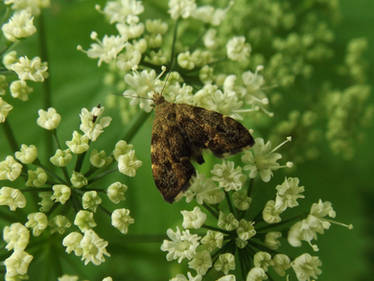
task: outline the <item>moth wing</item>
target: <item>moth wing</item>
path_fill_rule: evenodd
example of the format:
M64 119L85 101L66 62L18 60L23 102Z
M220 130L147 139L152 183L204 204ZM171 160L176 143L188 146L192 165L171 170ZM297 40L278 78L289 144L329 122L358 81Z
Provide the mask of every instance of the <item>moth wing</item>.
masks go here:
M191 176L195 174L195 170L190 161L191 153L191 146L187 137L182 128L179 127L175 119L175 113L171 112L165 114L157 114L153 123L151 143L151 153L152 171L155 183L166 201L172 203L179 194L188 188Z
M239 152L244 148L253 146L254 140L247 128L232 118L223 115L217 112L198 107L185 104L177 104L176 117L178 122L183 128L188 137L191 144L196 147L207 148L211 150L215 155L220 157L226 154L233 154Z

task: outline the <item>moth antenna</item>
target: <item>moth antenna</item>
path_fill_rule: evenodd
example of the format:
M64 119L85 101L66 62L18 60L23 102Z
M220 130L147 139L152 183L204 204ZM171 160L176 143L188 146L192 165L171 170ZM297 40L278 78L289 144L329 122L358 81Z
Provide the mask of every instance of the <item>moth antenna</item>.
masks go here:
M151 98L142 97L138 96L126 95L122 95L123 97L128 98L137 98L141 99L152 100Z
M162 95L163 92L169 79L171 72L168 72L166 78L162 89L160 94Z

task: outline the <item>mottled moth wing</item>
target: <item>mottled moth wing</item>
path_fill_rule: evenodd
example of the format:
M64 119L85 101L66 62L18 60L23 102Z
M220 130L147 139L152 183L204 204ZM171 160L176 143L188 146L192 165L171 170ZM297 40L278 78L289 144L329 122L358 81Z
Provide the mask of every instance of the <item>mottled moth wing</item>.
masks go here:
M155 111L155 117L152 130L151 151L152 170L155 183L166 201L173 202L175 198L189 187L189 181L191 176L195 174L195 170L190 161L195 160L200 164L204 162L200 151L205 148L209 149L216 155L220 157L226 154L232 154L241 151L243 148L252 146L255 142L247 129L238 122L231 118L216 112L185 104L177 104L166 102L160 94L154 95Z
M216 156L221 157L227 154L234 154L241 151L243 148L253 146L254 140L246 128L237 121L229 117L223 115L217 112L198 107L185 104L176 104L177 121L180 126L182 126L190 142L194 147L203 148L207 148L213 152Z
M188 188L190 178L196 172L190 161L191 155L191 147L184 131L176 121L176 110L175 105L167 102L163 102L155 106L155 117L152 128L151 149L151 153L152 171L155 183L166 201L172 203L177 195Z

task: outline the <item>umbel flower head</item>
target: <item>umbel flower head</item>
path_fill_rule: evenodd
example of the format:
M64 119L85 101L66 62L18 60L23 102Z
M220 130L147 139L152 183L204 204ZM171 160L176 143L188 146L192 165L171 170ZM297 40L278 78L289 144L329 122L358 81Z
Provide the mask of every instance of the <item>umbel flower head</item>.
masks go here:
M251 208L252 194L258 180L269 182L272 172L282 167L277 161L281 158L281 154L275 152L280 146L272 150L270 142L265 143L262 139L257 139L259 147L251 153L244 152L243 161L252 172L247 177L239 165L235 169L235 163L224 160L221 164L217 164L211 169L212 179L198 173L192 181L190 189L184 194L187 202L195 202L201 206L181 211L183 217L182 230L178 225L175 232L172 228L167 230L168 239L163 240L161 250L167 252L166 257L168 261L176 260L180 263L187 259L188 268L196 272L196 276L188 273L187 278L180 274L169 280L191 280L200 279L207 275L213 270L223 275L218 280L236 280L234 272L241 272L243 280L252 281L274 279L273 274L284 276L292 269L299 281L315 280L322 273L320 260L318 256L313 256L306 252L297 257L290 256L282 249L285 242L294 247L300 247L304 240L310 245L313 251L318 251L318 247L310 242L323 233L333 223L342 225L351 229L352 227L331 220L325 217L335 218L336 214L330 202L320 200L311 207L309 214L302 214L291 218L287 217L287 209L299 207L305 189L300 184L299 177L286 177L279 185L271 184L275 192L274 198L267 201L261 211L256 213ZM282 236L288 232L288 237ZM291 222L295 223L290 227Z

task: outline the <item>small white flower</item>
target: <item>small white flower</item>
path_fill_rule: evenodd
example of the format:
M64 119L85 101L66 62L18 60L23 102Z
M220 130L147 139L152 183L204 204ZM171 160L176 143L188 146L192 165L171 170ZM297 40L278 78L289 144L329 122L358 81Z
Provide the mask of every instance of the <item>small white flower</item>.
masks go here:
M25 276L27 276L28 267L31 262L33 258L33 256L22 250L18 250L13 252L11 256L7 258L4 262L4 264L6 268L6 275L5 280L23 280Z
M275 201L273 200L269 200L265 205L262 214L264 221L268 223L269 224L279 223L281 220L280 214L281 212L275 208Z
M71 223L67 217L62 215L57 215L51 219L49 224L51 228L51 233L53 233L57 232L62 235L67 229L71 227Z
M108 242L102 239L91 229L90 229L86 231L85 230L82 240L80 241L80 245L82 249L82 260L83 260L85 265L86 265L90 262L91 262L95 265L99 265L105 261L104 255L109 256L111 255L107 252L106 247L108 246Z
M300 194L300 193L304 192L304 188L303 186L299 186L299 179L297 178L288 178L286 177L284 181L281 185L277 185L276 187L277 193L275 203L275 208L281 210L282 213L287 207L291 208L295 207L299 205L297 201L297 199L301 198L305 198L305 196Z
M20 223L14 223L9 226L5 226L3 232L3 238L4 240L7 244L5 248L9 251L12 250L18 251L23 250L26 248L29 242L30 234L29 230L23 225Z
M183 224L182 224L184 228L189 228L198 229L205 223L207 216L204 212L203 213L199 207L196 207L192 210L194 211L181 211L181 213L183 216ZM202 275L204 274L199 273Z
M57 184L52 186L53 192L53 194L50 198L56 202L60 202L61 204L65 204L69 199L71 194L71 190L68 186L60 184Z
M30 11L32 15L39 15L42 8L46 8L50 6L50 0L6 0L3 2L7 5L11 5L12 4L11 8L14 10L24 10L26 9Z
M130 216L130 210L123 208L121 209L117 209L113 211L111 217L112 225L118 229L122 234L127 234L129 225L134 223L134 219Z
M17 52L14 50L5 54L3 58L3 62L4 66L8 69L10 69L11 65L17 62L18 60Z
M53 155L55 156L50 157L50 162L54 165L58 167L64 167L68 165L72 158L72 155L70 149L63 150L59 149L57 149L55 154Z
M224 19L229 8L230 8L231 4L225 9L216 9L212 6L208 5L200 6L198 7L193 15L193 17L197 19L197 20L201 20L202 22L212 24L210 25L217 26L221 24L221 23Z
M20 190L5 186L0 189L0 205L7 205L11 211L15 211L18 208L24 208L26 205L26 199Z
M217 271L221 271L225 274L228 274L228 272L235 269L235 258L233 254L229 253L225 253L218 256L218 258L214 265L214 269Z
M92 212L96 212L97 207L101 204L102 200L96 191L88 191L84 193L82 197L82 207L85 209L91 210Z
M251 198L247 196L246 191L241 190L243 191L234 192L232 196L232 200L235 207L240 210L243 211L247 210L249 208L252 201L252 199Z
M41 127L48 130L52 130L57 128L61 120L61 118L60 114L58 114L54 108L50 107L47 111L43 110L42 109L38 111L39 116L37 120L37 124Z
M274 250L278 249L281 245L281 243L278 239L282 237L282 233L280 232L267 232L265 236L265 240L264 242L267 247L273 250Z
M248 61L251 50L251 46L249 44L245 42L245 37L241 36L237 36L239 37L234 37L228 41L226 45L227 53L227 57L232 60L240 62L241 61Z
M133 146L132 144L128 144L126 141L122 140L121 140L117 142L113 151L114 158L118 161L119 156L129 153L132 149L133 151Z
M330 202L322 202L320 199L319 202L313 204L311 208L310 213L306 218L292 225L288 233L288 241L291 246L297 247L301 246L301 241L305 241L311 246L314 251L318 251L318 246L311 243L311 241L317 239L317 233L322 234L325 232L323 231L330 228L331 222L323 217L328 216L334 218L336 214L332 207Z
M216 36L217 32L216 29L211 29L213 28L209 29L208 30L205 34L203 38L204 46L209 49L215 49L217 46L218 45Z
M38 167L34 170L29 169L27 172L28 173L28 177L26 182L26 186L42 187L47 181L48 180L48 176L45 171L45 170L39 167Z
M29 95L33 92L33 88L29 87L25 81L23 80L16 80L11 83L9 89L12 96L12 97L17 98L23 101L25 101L29 100Z
M79 229L83 232L84 232L92 228L96 227L97 224L96 223L94 220L93 213L88 211L83 210L79 210L75 217L74 224L79 227Z
M71 151L72 152L76 154L80 154L88 150L89 148L89 139L87 136L79 134L76 130L75 132L74 130L72 139L71 141L67 141L65 142Z
M255 267L262 268L265 272L269 269L267 268L272 265L272 259L270 254L266 252L260 251L256 253L253 258L253 262Z
M110 277L106 277L101 281L112 281L114 280Z
M46 215L44 213L40 212L34 212L36 213L31 213L27 216L28 220L25 226L32 229L33 236L38 236L47 228L48 224L48 219Z
M98 107L94 107L91 111L89 111L85 108L82 109L80 115L81 124L80 125L80 129L84 134L86 136L92 141L96 141L99 135L103 134L103 129L109 126L112 119L111 118L111 117L104 116L106 117L101 117L102 112L103 114L104 108L102 107L96 106Z
M177 59L178 65L183 68L188 70L192 70L195 66L193 59L193 58L188 50L187 52L183 52L178 54Z
M123 155L119 156L118 161L118 168L119 172L130 177L134 177L136 174L136 170L140 167L142 166L142 161L136 159L135 152L136 151L132 150L131 151Z
M212 231L213 230L208 230L206 234L201 240L201 244L203 245L211 252L218 248L221 248L223 243L223 240L224 236L222 232Z
M80 188L86 185L87 185L88 181L86 177L82 174L78 172L74 171L73 171L71 176L70 181L75 188Z
M273 257L273 268L276 273L281 276L284 276L286 272L285 271L291 267L291 263L290 258L286 255L282 254L278 254Z
M140 72L134 72L130 74L126 74L124 78L125 82L129 87L123 94L124 97L130 98L130 104L133 106L139 105L140 108L149 113L152 109L153 102L152 97L154 92L158 93L162 90L163 82L156 77L156 73L153 69L151 70L144 70Z
M137 38L141 36L144 32L144 24L142 23L132 24L118 23L117 22L116 27L118 31L121 36L128 39L128 40Z
M0 180L6 180L13 181L17 179L20 175L22 171L22 165L13 158L13 156L7 156L6 159L0 162Z
M199 275L205 275L210 267L212 266L212 260L209 251L204 250L204 251L197 252L193 259L188 263L189 267L190 268L194 269Z
M256 235L256 231L254 227L254 222L250 221L246 221L245 219L241 219L239 222L239 225L236 230L238 237L242 240L248 240L252 237Z
M241 167L239 166L235 168L234 165L235 165L233 161L223 161L222 164L216 164L211 171L212 176L212 180L216 181L219 185L219 187L223 187L226 192L233 190L237 191L241 189L242 186L245 179L244 175L243 175Z
M80 243L83 237L83 236L81 233L77 232L72 232L63 238L62 244L66 247L66 251L67 253L71 253L73 251L76 256L81 256L83 251L81 246Z
M25 38L30 36L36 32L36 29L34 25L33 26L33 21L34 17L32 16L30 11L26 9L13 13L15 14L9 19L9 21L5 24L3 24L2 29L3 33L7 40L12 41L16 41L19 39Z
M221 211L220 211L218 219L217 225L223 229L229 231L231 231L239 227L239 222L232 213L230 213L226 214Z
M4 100L0 97L0 123L4 123L6 119L8 114L13 108L13 106L9 104Z
M9 69L15 71L18 76L19 79L24 81L25 80L30 80L36 82L43 82L48 76L48 63L46 62L42 62L40 57L34 57L31 61L28 57L24 56L19 58L18 61L12 64L8 67Z
M105 166L111 163L112 162L112 158L111 156L107 156L104 150L100 151L98 151L95 149L93 149L90 154L90 164L96 168L100 168Z
M111 24L118 22L123 23L125 22L130 23L138 20L137 15L141 14L144 10L144 8L141 1L131 0L116 0L114 1L108 1L104 9L104 14L108 17Z
M265 272L262 268L254 267L253 267L249 272L247 276L246 281L260 281L267 280L268 278Z
M194 104L195 105L214 111L216 111L222 114L227 115L233 118L241 119L241 116L236 112L242 108L242 102L238 98L238 94L234 91L221 91L216 85L210 84L205 84L202 89L201 89L193 96Z
M141 53L139 50L129 43L125 47L125 51L118 56L116 62L117 67L122 71L127 72L131 70L135 70L137 69L142 57Z
M271 147L271 142L269 141L265 144L263 138L257 138L254 145L251 150L247 150L242 157L242 161L248 164L244 166L244 170L250 170L249 178L255 178L258 174L264 182L269 182L273 174L272 171L281 168L280 164L276 162L282 158L281 154L274 152Z
M47 212L51 209L54 203L52 199L51 200L52 192L39 192L38 195L41 199L38 203L38 205L40 205L39 211L46 213Z
M192 16L196 9L196 5L195 0L169 0L169 11L168 11L172 19L177 19L181 17L183 18L187 18Z
M32 145L28 146L22 143L20 151L15 152L15 155L16 159L17 159L24 164L31 164L38 156L37 149L35 145Z
M128 188L126 185L119 182L115 182L108 187L107 191L107 195L110 200L115 204L117 204L121 201L125 200L125 192L126 192Z
M104 35L103 40L101 41L97 39L97 34L94 32L91 33L91 38L98 43L91 44L90 48L86 52L88 57L98 59L98 67L103 63L101 62L109 63L115 59L120 51L124 48L126 44L127 38L120 36L115 36L111 35L111 36ZM80 49L79 47L78 45L78 49Z
M291 262L291 265L295 272L298 280L301 281L307 281L312 280L309 278L317 279L318 275L320 275L322 272L319 268L322 264L318 257L316 256L311 256L310 254L306 253L302 255L301 255Z
M165 22L164 22L159 19L147 19L146 22L146 28L147 32L155 34L165 34L168 28L168 24Z
M200 236L194 234L190 234L189 229L181 232L177 226L177 230L175 232L171 229L167 229L167 236L172 240L164 240L161 246L161 251L167 251L168 253L166 257L168 261L174 260L178 260L178 264L186 257L189 261L194 257L196 253L196 249L199 245Z
M196 176L193 176L190 181L190 186L188 190L183 194L186 198L186 202L191 202L195 197L197 203L200 204L206 203L209 204L216 204L224 200L225 195L221 188L217 187L215 183L211 179L206 177L202 174L197 173Z

